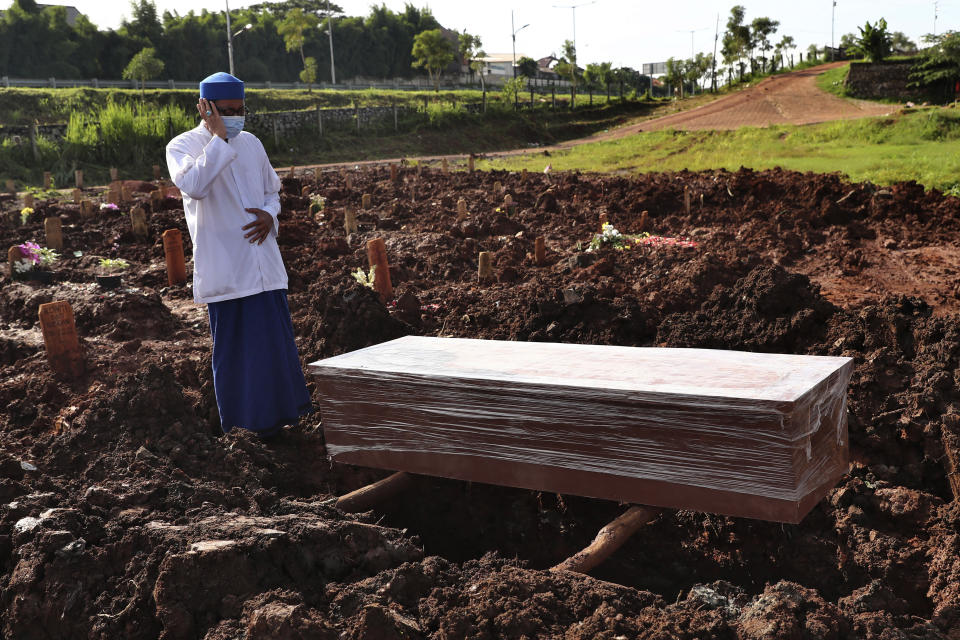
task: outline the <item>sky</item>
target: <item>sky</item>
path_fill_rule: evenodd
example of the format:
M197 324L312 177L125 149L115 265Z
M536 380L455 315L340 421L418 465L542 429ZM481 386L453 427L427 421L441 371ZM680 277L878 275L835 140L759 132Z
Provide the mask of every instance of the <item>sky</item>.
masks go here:
M457 0L338 0L348 15L367 15L372 4L381 4L400 12L408 2L419 7L429 7L442 26L480 36L486 53L510 53L513 28L519 29L515 39L518 59L522 53L536 58L559 52L564 39L574 39L574 13L579 64L610 61L615 67L628 66L640 70L643 63L690 57L692 51L712 53L718 17L721 37L732 5L743 4L747 21L763 16L781 22L773 41L790 34L804 54L810 43L830 44L832 0L809 0L802 2L783 2L740 0L673 0L669 2L641 0L486 0L479 4ZM885 18L891 31L900 31L919 44L921 36L933 32L936 11L936 33L960 29L960 0L836 0L834 40L838 44L843 33L858 33L856 27ZM100 28L118 28L123 18L131 15L129 4L121 0L75 0L71 3ZM184 14L191 9L224 10L224 0L154 0L161 16L166 9ZM236 0L229 3L232 10L257 2ZM0 0L0 8L8 8L12 0ZM576 10L555 7L580 4ZM513 10L514 27L510 27Z

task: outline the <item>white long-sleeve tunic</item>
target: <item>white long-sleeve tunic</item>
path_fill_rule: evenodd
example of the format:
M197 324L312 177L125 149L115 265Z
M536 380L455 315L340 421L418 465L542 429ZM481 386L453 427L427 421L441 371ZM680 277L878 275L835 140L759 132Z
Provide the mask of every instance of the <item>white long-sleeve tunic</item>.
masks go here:
M167 145L166 156L169 172L174 183L181 190L187 225L193 245L194 275L194 301L203 304L253 295L265 291L287 288L287 276L277 243L280 181L259 139L247 131L228 142L209 133L201 122L199 126L176 137ZM262 244L250 243L242 227L257 218L245 208L260 208L273 217L273 228Z

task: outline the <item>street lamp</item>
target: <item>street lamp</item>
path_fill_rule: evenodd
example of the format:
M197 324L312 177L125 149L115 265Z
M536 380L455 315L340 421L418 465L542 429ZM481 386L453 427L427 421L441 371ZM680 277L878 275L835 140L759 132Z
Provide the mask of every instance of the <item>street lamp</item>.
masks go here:
M837 5L837 1L833 0L832 3L831 33L831 52L830 57L831 61L835 60L836 53L835 46L835 10Z
M576 13L575 15L576 8L578 8L591 5L596 3L596 0L591 0L593 1L574 5L553 5L553 8L557 8L566 9L568 8L572 10L573 24L573 41L574 51L576 51Z
M511 9L511 22L512 34L513 48L512 61L513 78L515 79L517 74L516 51L515 43L516 39L516 34L520 31L529 26L529 23L522 26L518 29L514 29L514 13Z
M234 33L232 32L229 9L228 0L225 0L226 12L226 19L228 42L228 49L229 71L231 75L235 75L234 69L233 48L233 38L247 30L251 29L253 25L249 23Z
M333 36L332 30L333 24L333 17L332 12L328 14L328 27L327 34L329 38L331 65L331 84L336 84L335 68L334 61Z

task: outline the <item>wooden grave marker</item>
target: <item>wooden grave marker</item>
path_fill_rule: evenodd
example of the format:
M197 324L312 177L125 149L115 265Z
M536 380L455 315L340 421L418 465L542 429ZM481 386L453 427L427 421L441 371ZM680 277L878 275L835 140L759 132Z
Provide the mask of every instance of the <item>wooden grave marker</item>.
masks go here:
M148 226L145 211L140 207L133 207L130 214L132 229L135 236L141 239L147 238L148 232Z
M39 309L39 317L44 343L51 369L57 373L74 377L78 377L84 373L84 367L76 327L74 313L68 301L56 301L50 303L40 304Z
M83 189L83 170L75 170L75 185L77 189Z
M374 279L374 288L380 295L382 300L385 301L393 298L393 292L389 270L389 264L387 258L385 244L383 238L375 238L367 241L367 247L368 261L370 266L375 266Z
M182 235L179 229L167 229L162 235L168 278L168 284L172 286L185 283L186 279L185 259L182 241Z
M92 201L85 199L83 199L80 204L81 204L81 217L84 219L90 219L94 217L94 209Z
M50 171L45 171L43 174L43 185L45 190L50 190L52 183L52 175Z
M394 163L390 163L390 178L391 182L395 183L398 181L399 175L398 166Z
M365 193L362 195L361 206L362 209L367 210L371 208L372 204L372 195L368 193Z
M487 251L480 251L478 259L478 281L483 282L492 279L493 274L491 253Z
M465 198L459 198L457 204L457 209L458 217L464 217L468 215L467 204Z
M449 172L449 164L447 158L443 157L441 167L443 175L447 175Z
M8 256L9 274L12 280L16 275L15 264L22 259L22 253L19 246L13 245L8 250Z
M473 154L470 154L468 158L468 171L469 173L473 173L475 169L475 159Z
M72 191L72 195L74 204L80 204L82 197L82 189L76 188Z
M160 165L153 165L152 170L153 168L153 174L154 180L160 180L162 177L162 173Z
M355 210L350 205L346 205L344 209L344 226L345 234L348 236L358 231L358 227Z
M528 175L528 170L524 167L521 172L521 183L525 183L527 181Z
M57 216L51 216L44 219L45 241L47 247L54 250L63 250L62 220Z
M33 208L35 203L35 196L31 193L25 193L23 197L23 203L24 207Z
M538 265L543 265L545 261L545 241L544 237L540 236L535 239L535 252L534 250L535 263Z
M16 193L15 185L15 181L12 179L7 179L5 185L6 183L6 191L9 193Z
M111 167L109 171L110 171L110 178L111 182L116 182L118 179L118 169L115 167Z

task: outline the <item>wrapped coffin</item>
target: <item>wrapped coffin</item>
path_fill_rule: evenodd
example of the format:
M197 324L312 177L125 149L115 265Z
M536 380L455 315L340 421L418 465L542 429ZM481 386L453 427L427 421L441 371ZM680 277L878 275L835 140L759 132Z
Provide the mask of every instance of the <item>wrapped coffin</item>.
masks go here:
M836 483L849 466L845 392L853 368L850 358L750 353L714 350L651 348L418 337L406 337L310 364L319 386L319 403L328 451L335 461L384 469L657 506L797 523Z

